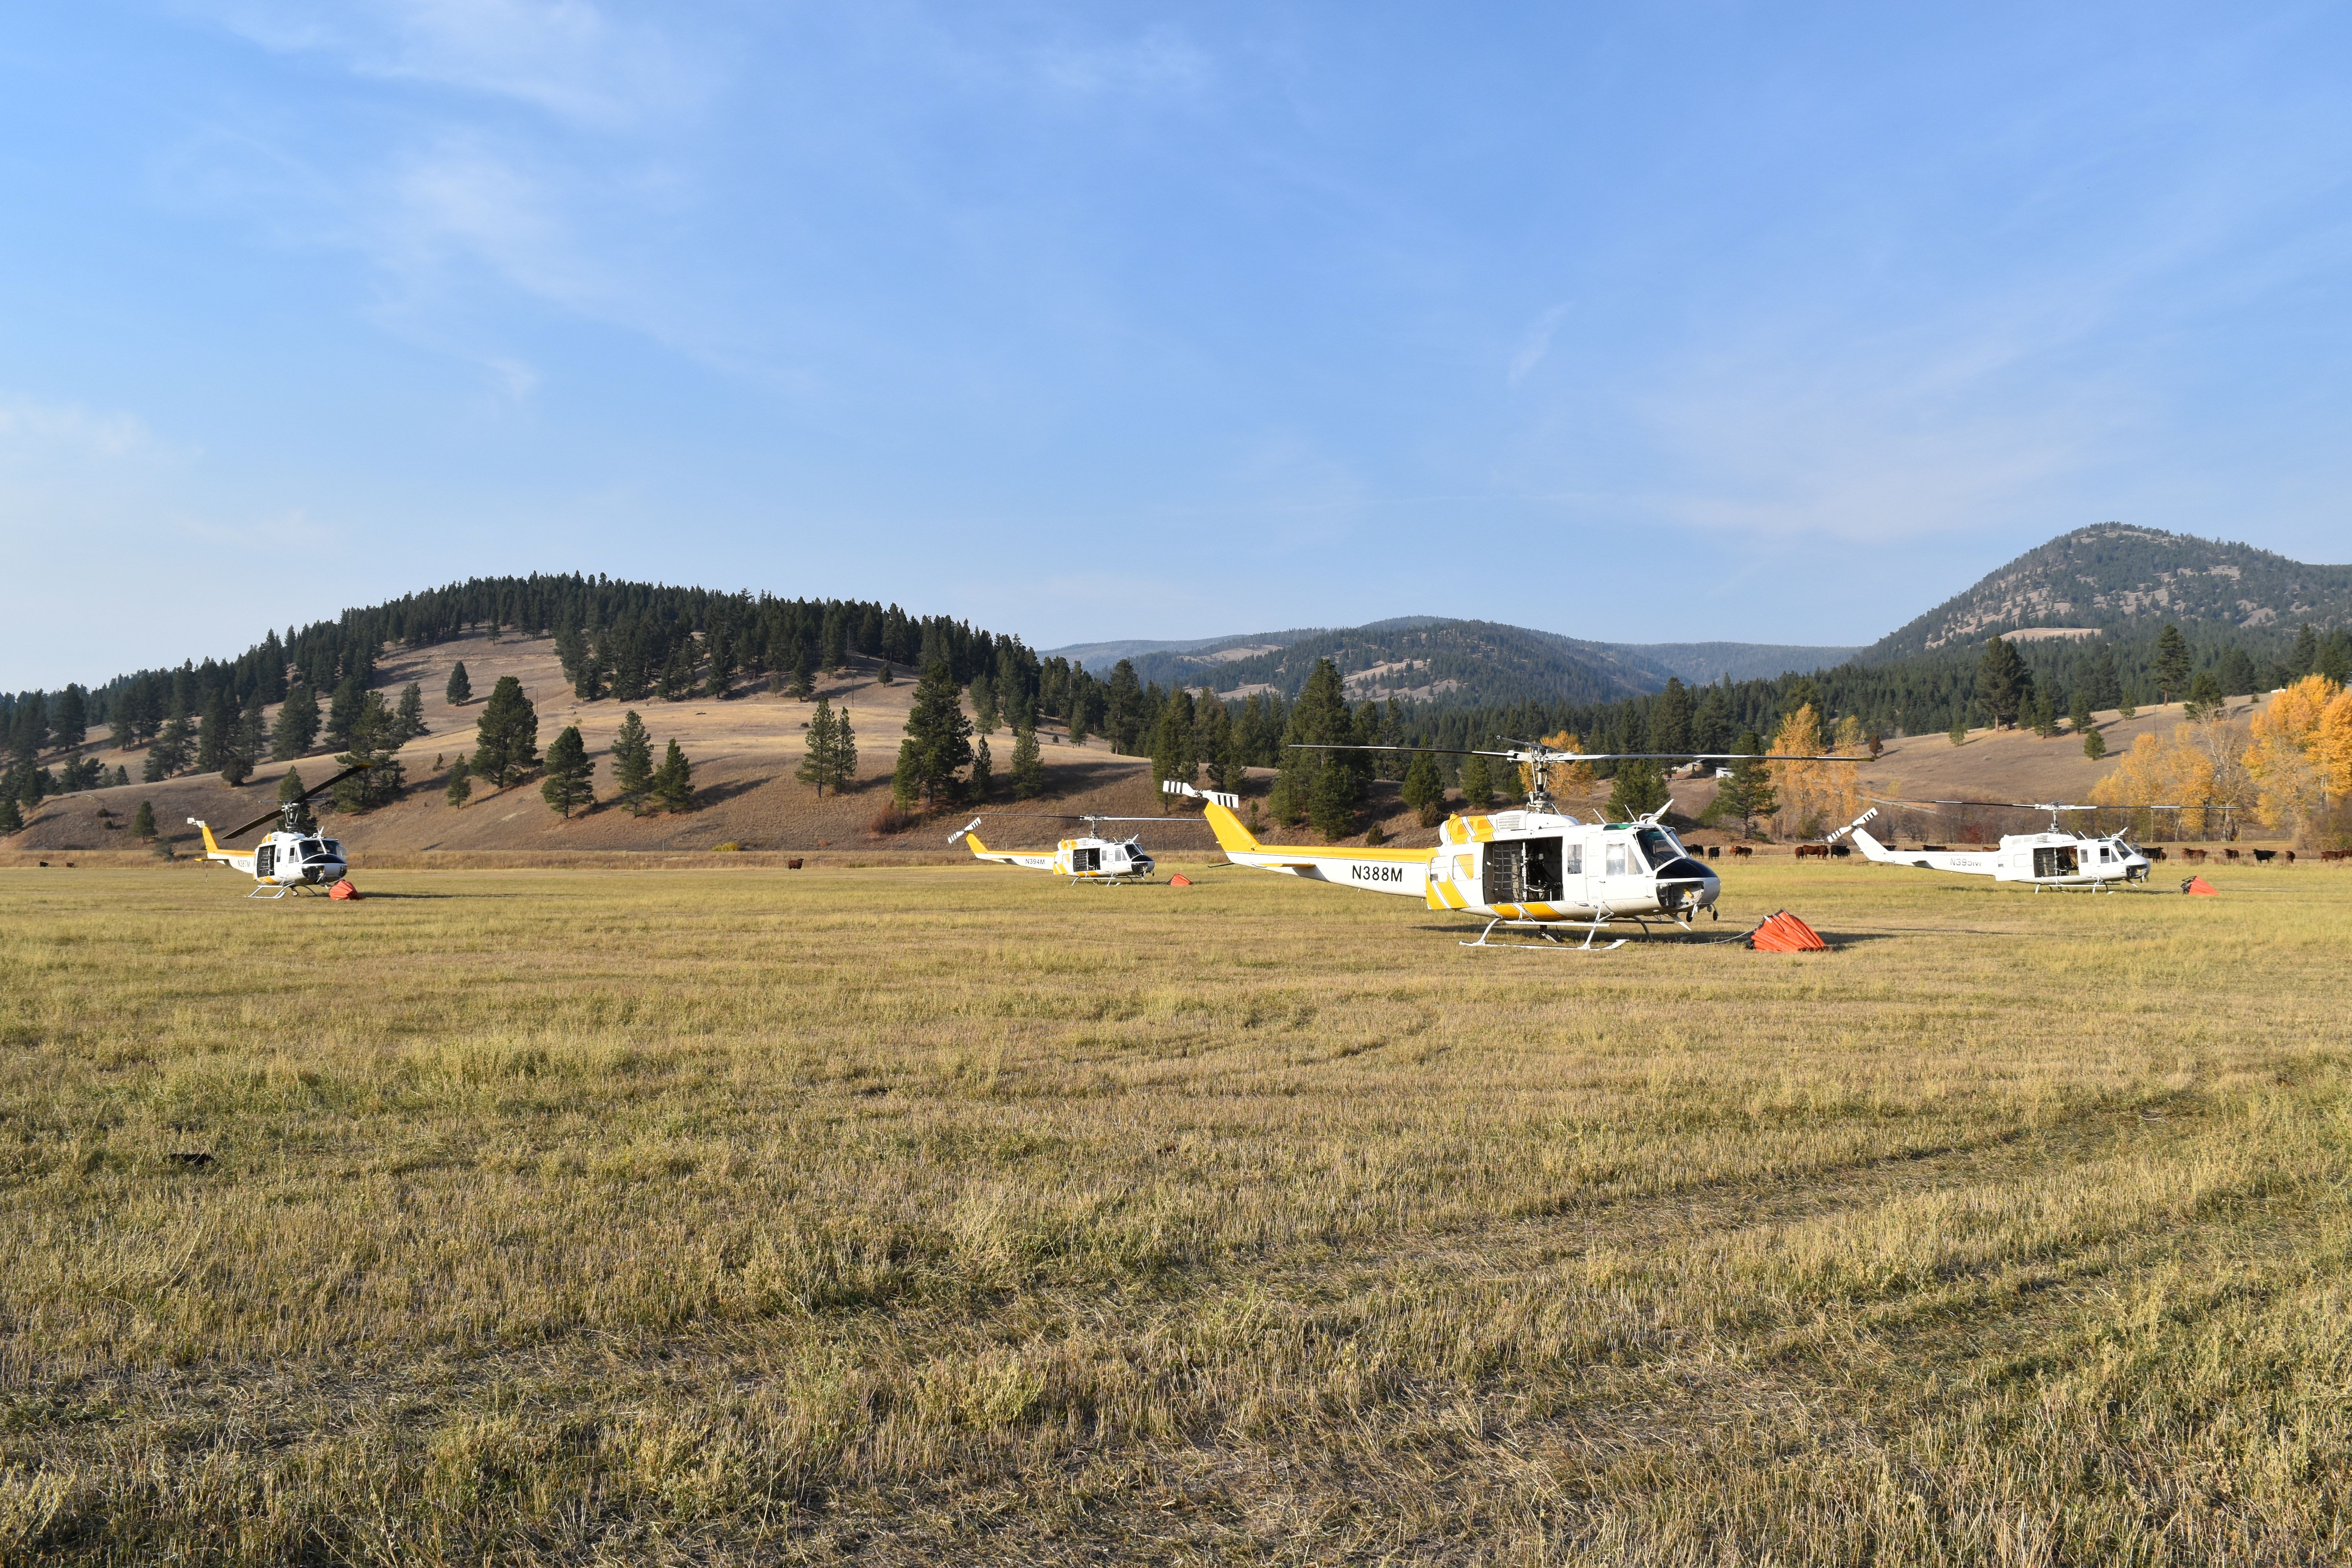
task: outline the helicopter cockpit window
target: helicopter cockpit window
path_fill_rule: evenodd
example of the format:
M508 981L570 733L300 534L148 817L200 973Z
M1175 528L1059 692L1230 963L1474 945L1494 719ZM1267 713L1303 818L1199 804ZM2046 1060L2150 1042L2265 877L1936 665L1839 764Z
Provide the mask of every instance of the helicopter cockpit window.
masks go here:
M1686 853L1670 832L1653 826L1640 829L1635 836L1643 855L1653 869L1664 867L1669 861L1681 857Z
M323 845L320 841L314 839L304 839L298 842L296 848L297 858L305 860L318 859L326 858Z

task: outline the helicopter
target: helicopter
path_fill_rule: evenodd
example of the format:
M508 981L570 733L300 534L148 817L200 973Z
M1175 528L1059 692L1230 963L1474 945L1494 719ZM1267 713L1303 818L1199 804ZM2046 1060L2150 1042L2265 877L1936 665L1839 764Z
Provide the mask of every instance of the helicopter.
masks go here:
M1496 928L1531 929L1549 945L1559 944L1559 930L1584 930L1583 952L1612 921L1628 921L1646 932L1654 919L1687 929L1702 910L1715 920L1721 880L1663 824L1666 805L1627 823L1586 822L1557 805L1548 787L1552 768L1585 763L1638 761L1720 762L1790 761L1862 762L1863 758L1766 753L1590 753L1513 740L1507 751L1467 751L1398 746L1303 745L1295 749L1435 752L1499 758L1531 769L1533 783L1523 809L1447 818L1436 849L1318 848L1261 845L1226 805L1209 799L1203 812L1230 862L1366 889L1422 898L1426 909L1485 916L1488 924L1467 946L1537 947L1538 943L1492 942ZM1170 794L1201 796L1192 786L1171 780L1162 786ZM1612 951L1628 940L1621 937L1597 951Z
M223 849L208 825L194 816L185 819L203 832L206 860L216 860L255 878L256 886L247 897L282 898L305 889L324 889L344 878L349 862L341 840L320 836L307 804L310 798L373 764L362 763L306 790L293 799L280 802L269 812L220 836L221 840L233 840L275 818L281 824L248 854Z
M989 850L975 831L986 816L978 816L949 837L950 846L966 838L974 858L1055 873L1071 878L1073 885L1082 882L1114 883L1148 881L1156 868L1154 858L1141 847L1135 834L1119 842L1101 837L1094 831L1098 824L1156 821L1168 819L1068 814L1010 813L996 815L1084 821L1089 829L1085 836L1062 839L1053 850Z
M1998 882L2030 883L2038 893L2045 889L2111 891L2116 883L2145 883L2150 872L2149 858L2119 833L2097 837L2061 830L2061 815L2105 808L2070 804L1942 800L1923 802L1880 800L1851 823L1828 836L1832 839L1850 833L1865 858L1874 863L1991 877ZM2000 807L2049 812L2050 827L2038 833L2004 835L1994 850L1896 850L1883 845L1863 826L1877 816L1879 805L1931 810L1948 806Z

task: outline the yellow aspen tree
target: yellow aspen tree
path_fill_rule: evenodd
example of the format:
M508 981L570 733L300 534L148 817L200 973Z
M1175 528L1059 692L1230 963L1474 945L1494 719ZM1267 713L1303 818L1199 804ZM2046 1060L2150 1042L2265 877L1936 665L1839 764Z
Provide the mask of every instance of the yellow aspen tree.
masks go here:
M1772 820L1776 837L1808 836L1818 831L1823 814L1834 804L1825 798L1822 773L1833 764L1811 762L1777 762L1768 764L1777 795L1778 808ZM1822 750L1819 718L1811 703L1801 705L1782 720L1767 750L1778 753L1818 754Z
M2259 810L2263 821L2301 837L2325 807L2330 786L2326 723L2330 702L2342 697L2342 689L2323 676L2312 674L2275 693L2251 720L2248 762L2259 792Z

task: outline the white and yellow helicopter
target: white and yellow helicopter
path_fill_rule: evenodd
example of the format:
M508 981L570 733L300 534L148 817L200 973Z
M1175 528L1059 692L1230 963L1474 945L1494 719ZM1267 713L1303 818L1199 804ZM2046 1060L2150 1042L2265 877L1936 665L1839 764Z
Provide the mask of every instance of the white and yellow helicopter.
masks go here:
M1073 883L1123 883L1149 881L1156 867L1153 858L1140 847L1137 834L1118 842L1099 837L1094 830L1099 823L1168 822L1166 817L1134 817L1046 813L1005 813L993 815L1084 821L1089 826L1086 835L1062 839L1053 850L993 850L987 847L974 831L989 814L983 814L950 837L949 845L968 839L970 851L978 859L1056 873L1071 879Z
M1231 863L1422 900L1428 910L1459 911L1487 919L1486 927L1465 946L1538 946L1489 942L1496 927L1528 929L1556 946L1560 930L1584 930L1583 951L1612 922L1627 921L1646 931L1654 920L1687 929L1701 910L1715 918L1720 879L1662 823L1665 806L1633 822L1591 824L1559 807L1548 791L1552 770L1580 763L1635 761L1864 761L1859 758L1767 754L1588 753L1523 742L1507 751L1441 752L1445 754L1490 756L1522 765L1534 781L1522 809L1447 818L1436 849L1324 848L1261 845L1227 805L1208 798L1204 816ZM1437 748L1314 745L1298 749L1412 752ZM1171 780L1162 787L1171 794L1202 796L1192 786ZM1598 951L1622 946L1622 937Z
M341 841L320 834L307 805L310 798L373 764L363 763L343 772L273 807L271 811L215 838L208 825L194 816L185 819L202 831L207 861L219 861L255 879L255 886L247 897L282 898L307 889L322 891L345 877L349 860ZM233 840L275 818L280 822L279 829L268 835L251 852L222 849L220 840Z
M1866 858L1874 863L1995 878L1995 881L2032 885L2038 893L2044 889L2112 891L2117 883L2145 883L2150 872L2150 860L2119 833L2097 837L2061 831L2058 821L2062 814L2108 808L2058 803L2005 803L1967 800L1908 801L1884 800L1828 837L1850 834ZM1949 850L1942 848L1908 851L1886 847L1863 826L1877 816L1879 805L1934 811L1941 806L2029 809L2051 813L2051 827L2042 832L2001 836L1996 849Z

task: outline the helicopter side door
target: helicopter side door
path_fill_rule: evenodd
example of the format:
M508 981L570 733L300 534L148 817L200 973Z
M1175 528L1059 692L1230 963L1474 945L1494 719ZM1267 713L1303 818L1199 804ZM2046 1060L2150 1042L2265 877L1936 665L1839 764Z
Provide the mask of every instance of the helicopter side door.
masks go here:
M1484 847L1481 887L1482 901L1488 908L1575 901L1564 880L1563 840L1559 835L1538 837L1493 841Z
M1072 872L1077 875L1092 875L1099 872L1101 849L1097 847L1076 847L1072 852Z
M253 873L257 879L268 879L274 876L278 847L274 842L265 841L256 848Z

